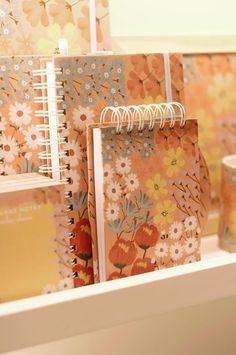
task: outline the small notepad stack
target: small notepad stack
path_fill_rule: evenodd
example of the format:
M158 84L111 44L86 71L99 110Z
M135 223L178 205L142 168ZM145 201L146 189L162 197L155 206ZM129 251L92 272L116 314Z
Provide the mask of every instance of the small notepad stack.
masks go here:
M0 302L3 302L36 295L43 293L50 293L55 291L73 287L73 282L71 276L71 261L67 225L67 221L66 206L64 196L64 185L52 179L34 173L30 174L25 174L0 177L0 278L1 282L0 287Z

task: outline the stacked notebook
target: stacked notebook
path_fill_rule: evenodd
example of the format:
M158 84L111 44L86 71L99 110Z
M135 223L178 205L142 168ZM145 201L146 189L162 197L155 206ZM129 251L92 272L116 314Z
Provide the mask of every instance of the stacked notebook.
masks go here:
M46 177L41 176L35 173L6 176L0 177L0 277L1 281L0 292L0 301L3 302L36 295L44 293L49 293L73 287L73 283L71 265L71 259L67 223L66 202L64 196L65 193L63 184Z

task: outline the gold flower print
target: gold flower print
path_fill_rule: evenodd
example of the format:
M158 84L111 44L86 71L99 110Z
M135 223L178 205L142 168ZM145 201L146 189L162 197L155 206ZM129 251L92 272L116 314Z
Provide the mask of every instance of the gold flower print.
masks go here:
M161 203L158 203L156 206L155 211L156 213L154 217L154 221L156 224L156 225L162 227L160 228L164 228L168 225L173 222L174 218L174 215L176 211L176 205L170 200L165 200Z
M183 150L179 147L176 149L172 148L168 151L166 156L163 159L163 163L166 169L167 169L167 173L168 177L170 177L177 176L179 172L180 169L184 167L185 163L184 155Z
M162 178L160 174L156 174L153 179L148 179L146 182L147 192L150 196L156 200L160 198L162 195L166 195L168 191L166 190L167 185L166 181Z

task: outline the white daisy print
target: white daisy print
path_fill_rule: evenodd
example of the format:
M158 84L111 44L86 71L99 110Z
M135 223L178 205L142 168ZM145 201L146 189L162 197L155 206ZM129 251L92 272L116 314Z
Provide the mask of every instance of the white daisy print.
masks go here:
M170 226L169 231L169 235L170 239L175 240L179 240L183 233L183 224L180 222L175 222Z
M6 118L5 117L1 117L0 122L0 132L4 132L6 128L7 122Z
M74 281L70 278L68 277L66 278L65 278L59 281L58 284L58 289L61 290L70 289L74 287L73 282Z
M169 248L167 244L168 243L157 243L155 247L155 254L157 258L163 258L167 256L168 254Z
M181 244L177 242L175 243L174 244L170 246L170 253L171 259L173 259L175 261L180 259L183 255L183 248Z
M184 264L192 263L197 261L196 257L193 255L189 255L191 256L186 257L184 261Z
M5 164L4 167L0 165L0 174L5 173L3 174L10 175L16 174L16 170L13 168L14 167L8 164Z
M32 126L27 129L28 130L23 131L24 137L25 135L26 145L33 150L37 149L38 147L38 140L43 137L42 136L40 132L39 132L35 126Z
M80 160L82 160L82 150L78 143L75 142L75 140L72 140L72 141L65 144L65 149L66 149L68 153L69 161L71 167L77 167Z
M106 219L109 221L114 221L118 219L119 211L119 206L117 204L113 203L109 203L107 208L106 209L105 213L106 215Z
M195 252L198 247L198 242L196 238L194 237L189 237L191 238L187 238L184 244L184 249L187 254L191 254Z
M94 122L94 115L93 111L89 109L89 107L84 108L80 106L78 106L78 109L74 109L73 112L73 120L77 128L81 130L85 133L87 124L90 124Z
M125 157L121 157L116 160L116 169L118 173L122 175L124 174L128 174L131 170L131 162L129 158Z
M31 108L25 103L17 103L17 101L14 105L10 105L9 113L9 117L12 123L18 126L27 125L31 122L32 116L31 117L32 112Z
M49 284L45 286L42 291L42 294L48 294L56 292L56 287L54 285L50 284Z
M18 155L19 149L15 138L10 136L4 136L4 134L1 138L1 144L3 145L3 149L1 151L1 158L3 158L5 162L10 163L13 161L14 161L15 157Z
M197 220L195 216L190 216L186 218L184 222L184 226L186 231L191 231L195 230L198 226Z
M106 183L112 180L114 174L114 170L111 166L110 164L105 164L104 167L104 175L103 173L104 177L104 182Z
M139 186L139 182L137 176L134 174L129 174L126 178L125 176L125 181L127 189L131 192L135 191L138 187Z
M118 183L114 182L111 182L108 186L106 191L109 199L110 199L115 202L120 198L121 194L122 190L121 192L121 187Z

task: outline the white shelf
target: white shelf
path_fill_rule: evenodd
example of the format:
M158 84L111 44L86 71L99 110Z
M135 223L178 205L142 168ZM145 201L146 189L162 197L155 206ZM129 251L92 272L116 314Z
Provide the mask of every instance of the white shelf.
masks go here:
M0 353L44 343L114 326L187 307L236 295L236 285L235 281L236 267L236 254L230 254L217 248L217 238L213 236L202 239L202 261L197 263L182 266L109 282L32 298L21 300L0 305Z

